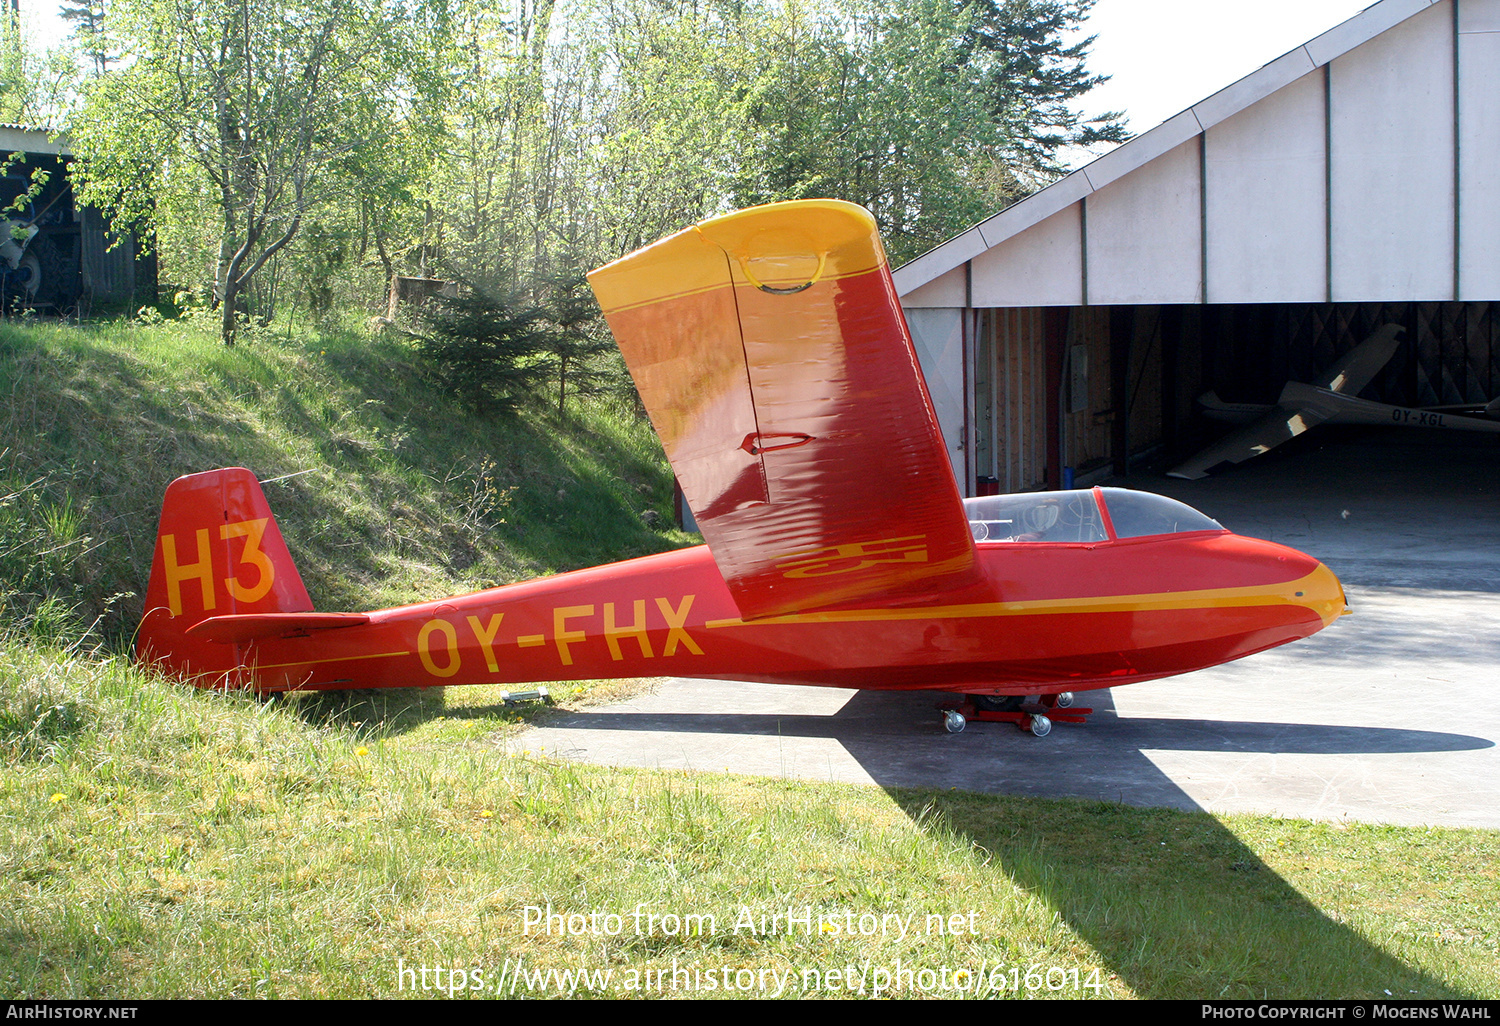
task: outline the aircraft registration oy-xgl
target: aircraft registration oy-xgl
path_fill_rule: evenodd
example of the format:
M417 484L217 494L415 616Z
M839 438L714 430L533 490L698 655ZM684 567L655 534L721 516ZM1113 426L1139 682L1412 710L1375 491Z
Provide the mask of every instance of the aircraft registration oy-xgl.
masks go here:
M963 696L946 707L945 725L955 732L970 718L1011 722L1042 737L1056 718L1080 723L1090 710L1073 707L1072 693L1191 672L1312 635L1348 610L1339 581L1319 560L1274 543L1237 536L1182 503L1150 494L1110 488L961 498L872 217L857 205L816 199L755 208L706 221L594 271L589 277L707 544L421 604L364 613L315 612L254 474L227 468L178 478L166 491L136 659L205 686L261 691L530 682L669 675L865 689L925 689Z

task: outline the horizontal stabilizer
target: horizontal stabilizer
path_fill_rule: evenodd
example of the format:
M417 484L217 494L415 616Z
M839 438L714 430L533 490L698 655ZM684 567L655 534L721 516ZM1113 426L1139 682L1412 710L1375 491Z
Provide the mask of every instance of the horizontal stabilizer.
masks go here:
M1351 420L1349 409L1365 406L1378 406L1354 398L1395 355L1403 327L1388 323L1343 356L1312 385L1288 381L1275 407L1261 407L1262 414L1248 404L1224 404L1214 392L1198 399L1206 414L1216 419L1249 422L1184 463L1168 471L1168 476L1191 480L1200 479L1220 465L1237 464L1264 453L1316 425L1334 418L1346 422L1371 422L1360 419Z
M1252 423L1231 433L1191 459L1169 471L1168 476L1191 480L1203 478L1214 468L1226 463L1237 464L1264 453L1329 418L1333 411L1316 401L1321 397L1335 396L1330 391L1289 382L1283 391L1280 404Z
M366 614L345 613L291 612L287 613L274 613L223 615L204 620L187 629L185 633L194 639L219 643L242 643L268 637L285 637L304 632L344 628L368 623L370 618Z

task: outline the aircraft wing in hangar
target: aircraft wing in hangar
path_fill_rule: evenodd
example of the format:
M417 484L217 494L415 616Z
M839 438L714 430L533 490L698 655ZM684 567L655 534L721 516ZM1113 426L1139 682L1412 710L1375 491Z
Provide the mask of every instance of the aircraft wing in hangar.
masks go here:
M1361 399L1356 396L1390 360L1399 347L1401 326L1388 324L1354 348L1313 383L1287 382L1275 406L1221 403L1212 392L1201 400L1208 415L1251 420L1246 426L1229 434L1168 473L1169 477L1200 479L1219 466L1244 462L1322 423L1389 425L1500 433L1500 398L1482 409L1485 418L1464 415L1453 408L1404 408Z

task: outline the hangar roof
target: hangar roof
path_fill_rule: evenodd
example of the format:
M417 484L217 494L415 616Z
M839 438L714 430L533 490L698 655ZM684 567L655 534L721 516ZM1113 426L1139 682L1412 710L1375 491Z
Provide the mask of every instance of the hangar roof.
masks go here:
M897 269L896 288L908 308L1500 299L1500 99L1500 0L1382 0L1151 130Z

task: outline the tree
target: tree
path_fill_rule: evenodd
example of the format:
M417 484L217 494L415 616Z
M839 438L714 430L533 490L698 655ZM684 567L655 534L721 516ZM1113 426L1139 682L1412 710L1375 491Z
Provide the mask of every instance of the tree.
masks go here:
M105 8L101 0L72 0L59 5L60 18L73 24L73 28L70 34L82 54L90 60L97 75L107 71L110 61L116 59L108 50L104 32Z
M563 270L550 275L545 288L545 307L548 324L545 347L555 362L558 387L558 413L563 415L570 382L575 395L597 394L610 376L601 367L601 360L616 348L583 270Z
M405 10L373 0L115 0L105 27L135 59L94 79L71 130L82 199L107 211L117 229L154 229L159 219L194 219L211 211L218 240L214 287L225 345L233 345L246 291L255 275L294 239L319 200L339 190L338 178L358 172L395 132L404 104L425 82Z
M0 15L0 122L40 128L56 128L77 72L75 59L65 46L41 53L28 44L16 9L7 3L4 13Z
M457 298L435 299L424 314L425 330L417 336L417 350L426 360L438 382L478 414L513 409L551 376L551 365L543 356L548 346L543 309L527 305L522 296L500 294L468 283Z
M1109 112L1084 121L1070 103L1108 79L1088 72L1085 61L1095 38L1076 35L1097 0L973 0L973 21L958 51L963 60L972 60L978 55L990 56L987 71L992 115L1007 126L1014 141L1013 153L1022 178L1029 175L1037 185L1064 172L1056 156L1063 147L1125 142L1128 137L1121 112Z
M818 9L790 0L756 24L749 37L755 54L734 146L737 153L751 155L734 172L732 192L737 205L826 195L848 199L871 209L895 261L913 256L1063 173L1057 153L1066 146L1124 139L1117 114L1082 124L1070 103L1102 80L1085 69L1091 38L1067 44L1094 0L848 0Z

